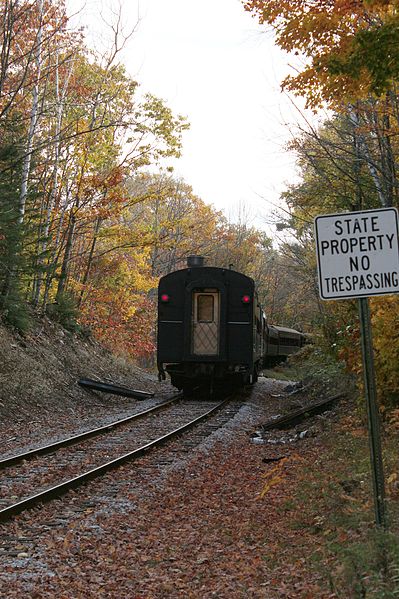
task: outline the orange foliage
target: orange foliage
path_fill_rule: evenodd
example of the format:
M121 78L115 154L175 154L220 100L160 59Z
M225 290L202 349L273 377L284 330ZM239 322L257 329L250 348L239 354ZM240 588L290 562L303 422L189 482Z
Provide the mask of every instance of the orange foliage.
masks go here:
M283 50L304 56L306 62L296 76L288 76L282 85L289 90L306 97L308 106L315 108L326 102L331 106L337 109L356 99L367 97L373 87L373 74L366 57L362 64L361 69L354 77L354 72L336 71L331 67L334 61L349 62L357 48L358 34L369 30L373 27L375 31L386 22L390 24L396 13L394 9L398 2L377 0L362 1L358 0L303 0L245 0L244 5L246 10L255 14L261 23L270 25L275 29L277 43ZM364 50L372 55L374 51L372 45Z
M399 400L399 371L398 367L399 361L399 298L395 296L382 297L371 299L374 349L378 393L383 404L398 404Z
M382 409L398 405L399 401L399 298L395 295L385 297L377 297L370 300L375 370L378 400ZM340 344L338 354L340 359L344 361L349 371L359 376L359 387L362 388L362 379L363 371L360 340L360 329L357 320L353 325L342 329L340 337Z
M155 351L155 336L153 315L156 311L156 304L144 295L132 294L130 296L118 294L110 289L107 294L104 289L92 288L90 292L90 301L83 303L81 322L92 330L95 336L103 345L116 354L130 356L136 358L149 360Z

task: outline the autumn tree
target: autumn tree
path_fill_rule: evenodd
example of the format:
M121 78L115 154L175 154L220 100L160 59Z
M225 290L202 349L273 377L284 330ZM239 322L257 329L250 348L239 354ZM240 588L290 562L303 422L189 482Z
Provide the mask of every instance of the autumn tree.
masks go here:
M41 0L37 2L1 2L0 7L2 19L2 42L0 72L1 185L9 191L3 193L0 218L1 244L1 299L4 310L9 298L30 299L34 306L44 309L49 302L62 303L65 295L81 293L89 275L98 234L104 221L112 214L118 215L131 200L125 182L144 167L180 153L182 133L187 125L182 117L173 115L164 102L150 93L138 95L138 85L118 62L118 53L123 46L119 20L113 29L114 45L100 57L86 48L80 33L70 30L63 0Z
M85 97L94 100L88 117L82 112L78 119L74 114L73 122L79 123L79 127L83 127L84 135L78 135L73 145L69 144L69 182L68 189L70 201L66 207L68 214L68 230L66 236L65 249L57 291L57 295L64 293L72 255L72 248L76 232L77 220L81 222L83 231L87 232L87 220L94 223L92 236L96 236L99 222L111 212L121 210L129 200L123 181L141 168L166 157L179 155L181 144L181 134L186 126L183 118L174 116L161 100L147 93L142 102L135 101L136 82L127 76L122 66L112 69L107 73L92 64L83 63L84 72L79 72L79 82L85 81L85 72L89 78L84 93ZM98 80L93 75L97 68Z
M5 272L1 287L2 291L1 302L9 317L22 301L22 294L26 292L32 270L31 258L35 255L35 240L39 218L33 207L39 195L35 185L30 186L29 181L33 165L38 168L35 179L40 175L40 150L45 142L42 133L41 117L46 110L45 92L53 74L54 66L52 56L57 43L66 36L66 25L65 8L62 1L51 2L46 0L38 2L4 2L0 4L2 44L0 60L0 125L3 157L0 178L5 181L12 177L14 188L12 206L5 207L0 217L5 245L13 247L12 256L6 252L1 256ZM10 139L15 147L14 152L9 144ZM70 37L71 48L74 43Z
M297 153L301 174L300 182L291 185L283 195L288 211L280 220L279 228L293 232L295 240L280 245L280 252L290 256L290 262L297 276L292 285L293 296L288 304L294 301L302 304L308 291L308 306L313 308L308 315L314 331L324 340L324 347L346 363L347 367L356 374L361 373L360 334L356 302L348 300L337 302L321 302L318 297L313 230L313 218L318 214L375 208L380 205L379 190L369 169L363 161L359 161L352 124L348 116L337 115L317 129L305 132L291 145ZM375 358L378 365L377 380L381 402L387 405L395 401L399 384L396 368L392 369L393 363L389 356L398 352L396 340L388 333L397 316L397 296L386 301L382 298L371 301L374 328ZM379 149L370 145L371 156L378 166ZM389 345L384 341L386 337L390 338Z
M397 40L399 29L399 19L396 0L360 0L356 1L340 0L332 2L328 0L248 0L243 2L246 10L258 17L260 23L271 26L275 32L277 44L285 51L299 55L304 59L304 64L295 76L289 75L283 84L285 88L306 97L309 106L317 107L324 101L335 107L367 97L371 94L382 94L389 89L394 88L399 66L399 54Z
M157 175L144 174L136 176L126 182L126 200L122 211L114 212L104 219L98 229L95 249L92 255L90 274L84 282L81 306L83 323L91 327L94 332L104 343L115 351L126 353L149 363L155 348L156 292L159 276L180 267L184 267L187 255L191 253L203 253L212 246L219 215L192 193L192 187L166 173Z
M399 122L398 98L399 56L398 46L399 26L398 4L396 0L381 0L337 1L289 0L282 2L271 0L247 0L244 7L259 18L260 22L272 28L275 33L277 44L286 51L300 57L296 74L286 78L282 87L305 98L308 106L315 110L323 104L337 113L321 129L304 132L294 143L302 173L301 182L291 186L283 196L287 203L290 216L287 220L308 263L309 275L314 269L314 243L311 223L314 216L318 214L398 205L398 188L397 175L399 149L397 141ZM320 305L318 322L330 347L335 349L354 372L360 371L359 331L356 313L350 301ZM387 383L382 399L397 393L398 379L385 352L392 351L396 356L395 341L385 348L379 334L387 330L385 324L395 318L397 298L393 297L392 302L372 301L373 321L377 332L375 341L377 362L382 366Z

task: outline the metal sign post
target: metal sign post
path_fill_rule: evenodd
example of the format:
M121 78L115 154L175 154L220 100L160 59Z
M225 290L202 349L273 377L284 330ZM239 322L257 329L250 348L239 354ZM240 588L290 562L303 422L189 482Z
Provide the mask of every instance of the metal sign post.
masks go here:
M360 322L364 380L368 422L372 481L374 498L375 520L378 526L386 527L385 508L385 488L380 433L379 416L377 404L372 339L372 333L368 298L359 298L359 318Z
M381 209L319 216L315 218L315 232L320 296L324 300L332 300L350 298L359 298L359 319L360 323L365 392L368 420L370 454L376 525L386 527L384 477L374 367L371 324L368 300L369 296L399 293L399 257L398 214L395 208Z

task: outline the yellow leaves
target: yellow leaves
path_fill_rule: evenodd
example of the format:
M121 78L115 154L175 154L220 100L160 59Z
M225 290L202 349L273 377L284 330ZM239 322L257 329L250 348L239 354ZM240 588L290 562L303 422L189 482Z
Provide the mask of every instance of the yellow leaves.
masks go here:
M399 398L399 371L397 366L399 362L399 297L395 296L371 298L370 302L377 392L381 413L387 412L388 409L396 406ZM360 345L360 332L355 320L352 326L341 327L339 338L339 346L338 355L339 359L344 361L347 369L358 376L359 389L362 385L363 375L363 369ZM394 430L399 430L399 409L389 412L389 424ZM333 308L337 322L349 322L352 317L350 312L339 312L339 306ZM361 431L356 429L351 433L355 436L362 436Z
M397 0L396 2L391 0L364 0L365 3L368 8L379 8L388 9L390 12L396 5L396 9L398 5Z
M388 297L374 298L371 302L372 313L373 335L375 354L375 362L378 392L383 404L390 403L399 395L399 374L397 366L399 359L399 299L396 295ZM399 424L399 413L393 414L392 423L396 429Z
M296 76L287 78L282 85L297 94L306 97L308 107L315 109L326 102L337 111L349 102L366 97L377 90L376 64L383 74L384 65L373 61L379 52L373 45L361 45L362 53L356 52L359 39L363 40L363 34L368 32L373 28L383 30L385 25L397 22L398 1L370 0L363 2L356 2L345 0L319 0L315 2L311 0L249 0L245 3L245 9L258 16L259 22L273 27L276 32L276 42L285 51L301 55L303 68ZM390 85L389 77L383 77L383 88ZM393 39L388 48L394 52L396 44ZM343 67L337 70L338 63Z
M276 476L267 481L258 497L258 499L262 499L268 492L272 487L282 482L283 478L279 476Z
M261 476L266 479L266 481L257 499L263 499L272 488L284 481L286 474L285 469L287 464L297 461L302 458L296 454L292 454L294 455L282 458L276 466Z
M282 474L285 465L289 459L289 457L285 457L273 468L269 471L262 475L266 480L266 481L257 499L262 499L268 492L272 487L278 484L283 481Z

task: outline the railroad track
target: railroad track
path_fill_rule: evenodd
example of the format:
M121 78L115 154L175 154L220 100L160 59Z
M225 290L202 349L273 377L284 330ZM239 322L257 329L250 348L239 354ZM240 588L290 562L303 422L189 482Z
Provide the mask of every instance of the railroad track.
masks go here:
M335 402L341 399L345 396L345 393L339 393L337 395L312 403L300 408L291 411L286 415L271 419L260 427L262 431L267 432L265 431L276 429L284 429L292 427L311 416L321 413L330 407Z
M184 401L180 394L154 407L126 418L46 446L7 458L0 461L0 467L3 471L0 499L0 505L6 505L0 511L0 522L4 522L23 511L56 498L126 463L142 456L152 449L159 446L189 430L222 408L230 400L199 402Z
M108 432L115 428L119 427L123 425L146 416L147 414L154 413L182 399L182 394L177 394L171 398L152 407L127 417L93 429L72 436L50 444L44 445L34 449L5 458L0 460L0 470L4 469L11 466L41 455L45 455L53 452L61 448L76 444L94 437Z

